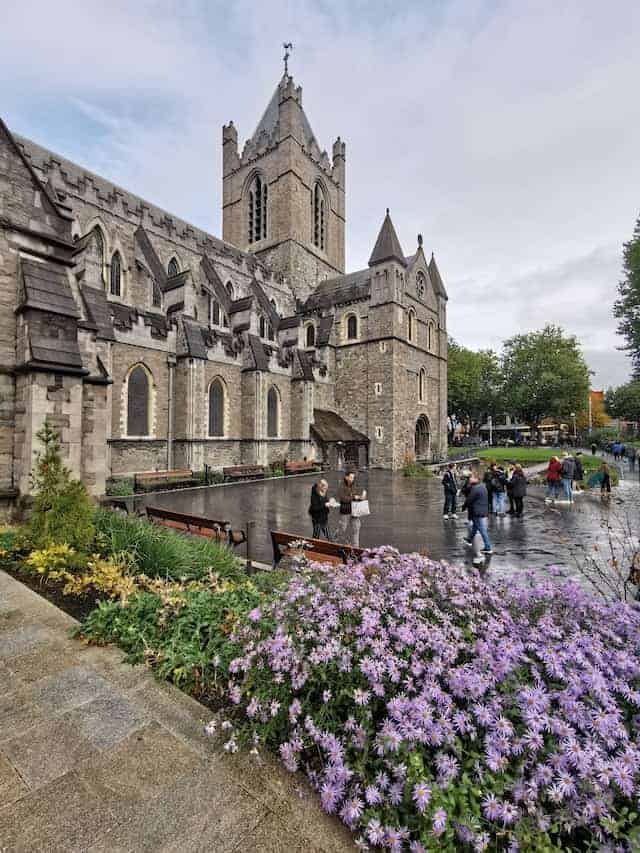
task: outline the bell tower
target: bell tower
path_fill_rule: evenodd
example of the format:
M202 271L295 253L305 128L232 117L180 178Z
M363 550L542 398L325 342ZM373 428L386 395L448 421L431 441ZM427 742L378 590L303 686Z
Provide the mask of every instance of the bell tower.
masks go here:
M289 74L285 55L285 71L257 127L240 152L238 148L238 133L232 121L223 127L223 239L243 250L253 252L275 272L281 274L297 298L304 301L322 280L345 273L345 143L338 137L333 145L331 159L325 150L321 150L302 106L302 88L296 85Z

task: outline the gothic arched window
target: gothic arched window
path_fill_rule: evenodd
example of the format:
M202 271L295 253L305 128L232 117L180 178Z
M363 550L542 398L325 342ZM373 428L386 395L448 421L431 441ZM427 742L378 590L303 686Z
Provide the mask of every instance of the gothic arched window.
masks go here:
M234 290L233 285L231 281L228 281L225 286L231 300L233 301L234 299Z
M313 228L313 232L312 236L314 245L324 251L326 243L325 206L325 200L321 185L317 182L314 187L312 199Z
M208 299L209 311L209 326L220 326L221 311L219 302L210 295Z
M215 379L211 384L209 390L209 436L214 437L222 437L224 434L224 421L225 393L223 384L221 380Z
M162 292L160 288L155 280L153 280L152 285L152 305L155 307L162 307Z
M347 339L352 340L357 339L358 335L358 323L357 318L355 314L350 314L347 319L346 328L347 326Z
M113 255L111 260L110 275L110 293L114 296L121 296L121 277L122 271L121 256L117 250Z
M429 322L428 327L428 333L427 348L430 352L433 348L435 343L435 331L433 322Z
M269 341L273 341L275 340L275 336L274 329L271 323L269 321L268 326L268 337Z
M170 279L175 276L179 274L179 269L178 262L174 256L169 262L167 270L167 274Z
M249 190L248 223L248 243L250 244L261 240L267 238L267 215L268 205L267 193L268 193L266 184L260 175L256 175L253 180Z
M310 348L315 346L315 327L313 324L309 324L306 328L306 346Z
M95 226L92 231L92 238L95 248L101 278L104 282L105 252L105 243L102 231L98 226Z
M150 398L151 386L147 370L141 365L136 365L129 374L127 384L127 436L148 436L150 432Z
M414 311L411 308L408 313L408 340L411 342L415 342L416 330L416 316Z
M418 393L420 403L425 400L425 394L426 376L425 371L422 367L419 372Z
M278 437L279 429L278 430L279 420L279 399L278 392L275 387L272 386L269 390L267 396L267 436L271 438L274 437Z
M420 300L424 300L426 291L426 283L424 275L422 272L418 272L416 279L416 289L417 295Z
M260 316L259 321L259 335L262 339L266 337L266 321L264 317L265 316Z

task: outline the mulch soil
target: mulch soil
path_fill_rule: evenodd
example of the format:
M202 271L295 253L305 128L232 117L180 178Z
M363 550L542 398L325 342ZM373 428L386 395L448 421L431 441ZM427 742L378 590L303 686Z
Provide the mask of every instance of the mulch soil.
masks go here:
M17 580L77 620L82 621L96 608L99 598L94 594L79 596L64 595L62 591L62 584L54 581L46 581L20 570L19 566L15 563L9 563L3 562L0 567Z

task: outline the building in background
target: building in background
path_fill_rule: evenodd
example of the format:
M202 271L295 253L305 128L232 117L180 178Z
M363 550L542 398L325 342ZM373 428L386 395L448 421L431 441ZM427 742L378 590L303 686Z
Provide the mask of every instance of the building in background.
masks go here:
M0 494L7 501L27 492L37 442L35 435L46 417L60 432L67 465L98 495L109 477L151 470L212 467L318 457L336 465L351 462L395 469L408 457L441 458L446 454L447 370L446 291L434 257L426 257L420 236L414 253L405 256L387 210L366 269L345 274L345 143L338 137L329 155L320 148L302 106L302 89L285 73L255 131L240 150L233 122L223 128L223 240L205 233L0 124L0 386L1 397Z

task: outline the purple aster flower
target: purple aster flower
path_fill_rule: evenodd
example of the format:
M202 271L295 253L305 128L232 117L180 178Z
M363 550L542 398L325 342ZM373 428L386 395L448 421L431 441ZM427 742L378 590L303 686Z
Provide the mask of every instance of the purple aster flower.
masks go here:
M482 812L487 819L491 821L496 821L501 819L503 808L502 803L498 801L494 794L488 794L483 798Z
M370 785L365 788L364 796L365 800L368 805L374 805L379 804L382 800L382 795L379 789L374 785Z
M445 831L447 822L447 812L443 809L438 809L435 813L433 817L432 830L433 834L437 836L442 834Z
M352 828L360 817L362 815L364 804L359 798L354 797L346 800L340 812L340 816L349 827Z
M367 823L366 832L366 836L371 843L375 845L381 845L385 838L385 831L378 819L372 819Z
M424 783L419 783L414 786L412 794L413 801L414 801L419 812L423 814L431 798L431 789Z

